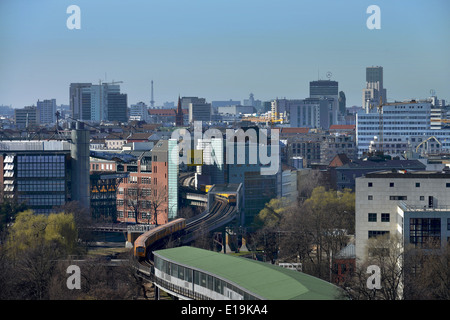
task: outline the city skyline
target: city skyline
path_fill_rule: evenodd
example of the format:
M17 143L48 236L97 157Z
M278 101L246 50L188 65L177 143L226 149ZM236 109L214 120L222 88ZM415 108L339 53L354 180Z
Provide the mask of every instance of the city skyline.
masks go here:
M328 79L327 72L332 73L330 79L339 82L339 91L344 91L348 107L361 104L361 93L365 85L365 67L382 66L384 70L384 86L387 90L388 101L427 98L433 89L439 98L449 100L450 64L448 53L450 46L450 22L446 17L450 4L444 0L424 1L341 1L323 0L314 2L298 1L214 1L196 0L188 3L181 1L129 1L124 5L118 1L39 1L33 2L5 0L0 5L0 105L11 105L15 108L22 108L44 99L56 99L57 104L69 104L69 83L108 81L122 81L121 92L128 94L128 106L142 101L150 105L152 79L154 83L154 99L158 107L167 101L176 101L178 95L204 97L207 101L222 100L245 100L252 92L256 99L265 101L276 98L305 98L309 96L309 82L319 79ZM365 22L371 15L365 12L371 4L379 5L381 13L381 30L369 30ZM71 4L80 7L81 30L69 30L65 23L70 16L66 11Z

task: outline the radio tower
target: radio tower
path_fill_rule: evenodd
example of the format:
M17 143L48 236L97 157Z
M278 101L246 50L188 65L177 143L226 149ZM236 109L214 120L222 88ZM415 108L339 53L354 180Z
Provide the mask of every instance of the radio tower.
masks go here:
M153 79L151 82L151 100L150 102L151 108L154 108L154 101L155 103L154 99L153 84Z

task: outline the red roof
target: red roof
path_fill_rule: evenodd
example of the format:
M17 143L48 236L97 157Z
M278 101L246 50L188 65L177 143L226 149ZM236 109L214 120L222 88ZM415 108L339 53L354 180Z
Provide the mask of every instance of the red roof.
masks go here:
M302 133L304 134L309 133L310 128L298 127L285 127L281 128L281 133L284 134L293 134Z
M329 129L332 130L354 130L356 129L356 125L331 125Z
M164 116L175 116L176 114L176 109L149 109L148 111L149 115ZM181 109L183 110L183 114L187 114L188 113L188 109Z

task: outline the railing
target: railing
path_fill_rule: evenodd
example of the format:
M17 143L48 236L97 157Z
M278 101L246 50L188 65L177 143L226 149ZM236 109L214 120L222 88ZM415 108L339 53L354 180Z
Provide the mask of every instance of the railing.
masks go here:
M426 211L430 212L437 211L450 211L450 206L448 205L434 205L430 207L426 205L422 206L412 205L406 204L405 202L401 201L400 200L399 205L404 211L415 211L419 212L419 211L423 212Z

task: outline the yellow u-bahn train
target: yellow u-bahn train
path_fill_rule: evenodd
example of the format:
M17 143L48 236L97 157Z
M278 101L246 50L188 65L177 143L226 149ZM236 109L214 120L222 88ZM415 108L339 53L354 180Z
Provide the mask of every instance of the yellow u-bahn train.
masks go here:
M236 195L234 194L223 193L219 193L215 195L217 196L217 197L226 199L230 205L236 206Z
M148 253L147 250L152 244L168 235L178 232L182 230L186 227L186 220L183 218L179 218L165 224L157 227L144 233L137 238L134 243L134 256L139 260L145 259Z

